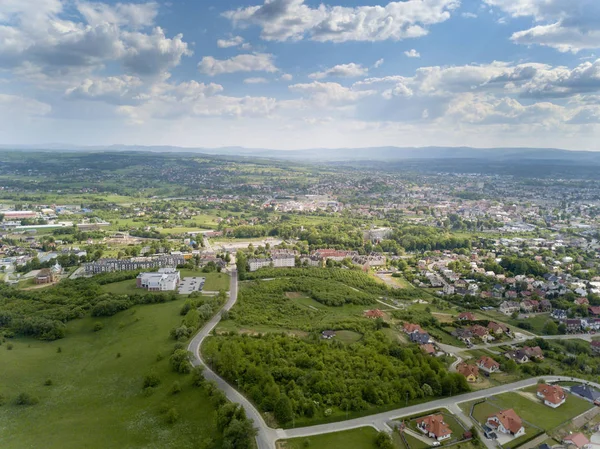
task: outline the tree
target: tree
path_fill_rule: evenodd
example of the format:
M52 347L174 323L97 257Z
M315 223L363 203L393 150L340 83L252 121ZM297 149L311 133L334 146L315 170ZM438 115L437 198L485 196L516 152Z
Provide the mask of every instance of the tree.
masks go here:
M559 331L558 326L554 321L550 320L545 323L543 330L544 334L549 335L557 335Z
M192 384L195 386L200 387L204 385L205 383L204 370L204 366L198 365L200 366L195 366L192 370Z
M380 431L377 435L375 441L376 447L379 449L394 449L394 445L392 439L390 435L383 431Z
M154 373L149 373L144 377L143 382L143 388L153 388L159 385L161 382L160 378Z
M256 429L253 428L251 420L245 419L242 420L234 418L224 431L223 438L223 449L250 449L253 445L253 440L256 434Z
M274 410L274 415L278 422L283 425L291 421L293 417L293 413L292 406L290 399L286 396L282 395L276 403Z
M170 358L170 363L173 370L180 373L185 374L189 373L191 370L190 360L191 358L191 353L183 349L176 349Z

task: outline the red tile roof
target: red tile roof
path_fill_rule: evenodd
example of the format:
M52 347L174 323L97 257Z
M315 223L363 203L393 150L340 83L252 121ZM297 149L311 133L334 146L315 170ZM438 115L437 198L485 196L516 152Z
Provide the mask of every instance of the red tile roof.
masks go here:
M565 400L566 396L564 391L559 385L555 385L539 384L536 391L544 396L545 401L549 402L553 404L560 404Z
M496 414L489 417L490 418L496 417L501 424L508 430L515 435L522 427L522 421L520 417L516 413L513 409L508 409L499 412Z
M443 415L439 414L431 415L416 420L417 424L428 432L434 434L436 438L440 438L451 434L452 432L448 425L444 421Z

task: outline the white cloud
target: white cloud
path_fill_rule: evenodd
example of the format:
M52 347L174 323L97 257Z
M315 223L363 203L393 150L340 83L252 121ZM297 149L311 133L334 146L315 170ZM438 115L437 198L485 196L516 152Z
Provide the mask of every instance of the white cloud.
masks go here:
M121 104L127 104L135 102L135 98L139 93L139 89L144 86L141 78L124 75L112 77L91 79L85 79L79 85L66 89L65 96L69 99L101 100L108 103Z
M83 2L75 4L82 12L85 22L68 20L74 16L65 11L65 3L57 0L38 0L34 2L17 0L4 0L0 7L0 64L5 68L38 67L40 72L63 76L69 72L90 69L100 69L112 61L121 64L131 75L157 76L178 65L182 57L193 54L181 34L168 39L163 30L156 26L149 34L136 29L153 24L157 6L153 3L108 6L104 4Z
M473 19L478 17L477 14L469 12L464 12L460 14L464 18Z
M109 5L104 3L80 1L76 5L78 10L84 17L89 25L96 26L106 23L135 28L140 28L153 25L158 12L158 3L152 2L139 4L127 3L128 4L118 3L115 5Z
M570 51L574 53L586 49L600 48L600 2L593 0L483 0L486 4L498 8L512 17L530 17L538 24L526 30L515 32L511 38L515 43L529 45L541 45L550 47L562 52Z
M309 75L309 78L314 79L321 79L329 77L343 77L347 78L365 76L368 72L368 68L363 67L361 64L351 63L345 64L337 65L326 70L321 72L316 72Z
M384 62L384 59L382 58L378 60L374 63L373 67L375 68L379 68Z
M385 6L366 6L350 7L321 5L315 8L306 5L304 0L265 0L263 4L241 8L223 13L225 17L231 20L235 26L257 25L262 29L261 37L266 40L277 41L309 39L323 42L370 41L397 40L424 36L428 33L427 26L447 21L452 11L460 5L459 0L411 0L390 2Z
M217 46L220 48L227 48L239 46L243 44L244 44L244 40L245 39L240 36L235 36L229 39L221 39L217 40Z
M226 60L218 60L210 56L204 57L198 65L200 71L206 75L214 76L226 73L245 72L262 71L271 73L279 71L274 64L272 54L258 53L248 54L238 55Z
M412 50L406 51L404 53L405 55L410 58L420 58L420 53L414 49L410 49Z
M293 75L289 74L283 74L280 78L280 80L285 81L289 81L293 80Z
M341 85L337 83L329 82L322 82L316 81L311 83L297 84L289 86L290 91L302 94L321 107L327 107L337 105L350 104L369 96L377 94L372 90L356 90Z
M250 77L252 78L247 78L243 80L244 84L265 84L269 82L269 80L265 78L261 77Z

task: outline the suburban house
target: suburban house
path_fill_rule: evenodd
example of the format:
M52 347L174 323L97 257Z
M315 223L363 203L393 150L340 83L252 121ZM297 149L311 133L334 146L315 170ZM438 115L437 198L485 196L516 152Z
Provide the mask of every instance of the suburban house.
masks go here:
M494 340L492 339L494 338L489 335L488 329L480 325L474 325L469 328L469 329L473 335L479 338L483 341Z
M456 368L457 372L461 374L465 377L468 382L476 382L479 374L479 369L477 366L464 363L459 363Z
M451 334L460 340L464 342L469 342L470 340L473 336L472 332L468 329L460 328L458 328L453 331L452 332Z
M500 364L490 357L484 356L482 356L477 363L477 366L483 371L489 374L492 373L498 372L500 369Z
M510 315L515 312L517 312L521 309L519 303L512 301L505 301L500 304L499 309L500 312L506 315Z
M411 323L404 323L403 328L404 332L407 334L411 334L415 332L425 333L423 332L425 332L421 327L420 325Z
M443 415L439 414L435 414L424 417L416 419L417 428L429 437L439 441L445 440L451 437L452 432L450 428L444 421Z
M589 305L589 300L585 297L579 297L574 300L574 304L579 305Z
M171 268L161 268L158 272L144 273L139 274L136 279L136 284L138 288L144 288L150 291L175 291L180 282L180 272Z
M589 306L588 309L589 314L596 317L600 316L600 306Z
M576 332L581 330L582 326L582 324L581 319L566 319L565 322L567 329L568 332Z
M509 332L509 327L502 323L498 323L491 321L490 320L487 327L490 332L497 335L501 335Z
M543 352L541 348L539 346L533 347L524 346L523 349L524 350L526 355L531 359L543 360L544 358Z
M567 436L563 438L563 443L567 445L572 445L579 449L586 448L589 446L590 442L588 438L584 434L580 433L575 433L577 434L572 434Z
M487 418L487 425L497 430L502 433L512 435L515 437L519 437L525 434L525 429L520 418L513 409L508 409L499 412Z
M571 393L581 397L595 403L600 403L600 393L596 390L588 385L578 385L570 388Z
M383 318L384 314L380 309L375 309L371 310L368 310L364 312L364 316L368 318L376 319L379 318Z
M411 342L420 344L424 344L432 342L431 338L428 333L423 331L421 332L417 331L410 334L409 335Z
M519 350L508 351L505 353L505 357L514 361L519 364L523 364L529 362L529 357L526 352L526 351L522 349L517 349Z
M539 384L537 388L537 396L543 400L545 405L550 406L548 407L556 408L563 404L566 400L566 395L564 391L560 386L556 385Z
M425 343L420 346L421 350L425 353L429 355L435 355L437 351L434 345L430 343Z
M545 312L553 311L552 310L552 306L551 302L547 299L544 299L540 301L540 311Z
M465 321L475 321L476 319L475 315L473 313L469 312L463 312L458 315L458 320Z
M55 276L51 269L47 268L41 268L35 278L35 282L37 285L48 284L55 282Z

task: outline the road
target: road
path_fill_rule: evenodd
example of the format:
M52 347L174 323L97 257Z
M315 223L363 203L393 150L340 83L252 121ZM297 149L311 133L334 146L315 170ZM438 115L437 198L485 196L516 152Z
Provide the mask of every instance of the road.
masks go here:
M487 397L520 389L537 384L538 379L543 379L547 381L581 381L600 389L600 384L570 377L560 376L541 376L474 392L471 392L456 396L438 399L425 403L393 410L368 416L337 422L293 429L273 429L268 426L260 413L253 404L223 379L213 372L200 355L200 348L203 341L217 325L222 317L220 311L195 335L188 345L188 350L193 354L192 365L197 366L204 366L204 375L207 380L215 381L218 386L230 401L240 404L245 409L247 417L253 420L258 433L256 438L258 449L275 449L277 440L310 436L353 429L361 427L370 426L380 431L392 431L386 422L404 417L441 408L445 408L455 413L464 421L466 417L457 406L457 404ZM221 310L230 310L236 302L238 294L237 271L231 270L230 296ZM555 336L565 338L577 338L576 334L569 336ZM463 348L457 348L464 352Z

